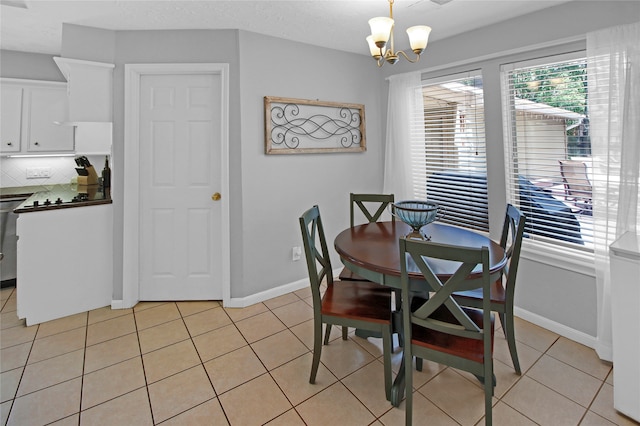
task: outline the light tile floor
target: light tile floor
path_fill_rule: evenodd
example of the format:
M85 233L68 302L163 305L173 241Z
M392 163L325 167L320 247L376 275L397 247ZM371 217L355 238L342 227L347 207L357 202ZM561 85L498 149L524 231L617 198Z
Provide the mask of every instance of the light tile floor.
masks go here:
M2 425L206 425L399 425L404 423L404 404L394 409L384 397L380 340L364 340L352 334L343 342L335 326L330 344L324 347L316 384L308 384L312 353L312 310L309 290L302 290L242 309L225 309L217 302L140 303L134 309L112 310L108 307L29 327L16 317L16 289L1 289L0 409ZM516 322L523 376L515 375L503 333L496 332L495 367L497 382L493 420L495 425L626 425L637 424L613 410L612 366L599 360L593 350L522 320ZM426 361L422 372L415 372L414 424L465 425L483 424L483 390L473 376ZM394 370L399 368L401 355L398 350L394 355Z

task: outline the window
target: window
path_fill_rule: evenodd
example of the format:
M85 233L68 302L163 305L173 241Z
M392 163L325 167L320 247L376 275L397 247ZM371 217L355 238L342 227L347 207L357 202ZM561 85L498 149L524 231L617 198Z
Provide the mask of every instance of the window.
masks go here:
M525 235L530 239L547 241L556 244L566 244L575 248L592 248L593 234L592 203L592 168L587 101L587 70L586 59L581 52L580 57L546 58L526 63L507 64L502 66L503 89L503 105L505 132L505 165L507 169L507 189L509 202L519 207L527 217Z
M488 208L482 79L479 70L470 73L451 75L438 79L424 80L422 87L424 129L417 129L416 134L425 135L413 138L412 155L413 160L412 168L415 184L414 193L417 198L425 198L445 208L445 217L440 221L479 230L488 231Z

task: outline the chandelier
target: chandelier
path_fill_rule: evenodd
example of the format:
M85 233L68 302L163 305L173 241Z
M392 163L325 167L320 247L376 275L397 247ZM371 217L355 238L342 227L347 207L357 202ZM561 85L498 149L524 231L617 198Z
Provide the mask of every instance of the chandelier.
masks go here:
M385 17L377 17L373 18L368 21L371 29L371 35L366 38L369 46L372 57L376 59L378 67L381 67L385 61L393 65L398 62L400 53L408 61L414 63L420 59L420 55L425 49L427 45L431 27L427 26L414 26L407 29L406 31L409 37L411 48L416 56L415 59L411 59L404 51L394 51L394 33L393 6L394 0L389 0L389 18ZM387 45L390 45L387 51Z

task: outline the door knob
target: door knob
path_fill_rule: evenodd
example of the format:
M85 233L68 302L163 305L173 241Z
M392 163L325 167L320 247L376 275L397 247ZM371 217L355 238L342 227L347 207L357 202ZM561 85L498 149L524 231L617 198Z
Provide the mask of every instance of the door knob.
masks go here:
M217 201L221 199L221 194L218 192L214 193L211 197L211 198L213 201Z

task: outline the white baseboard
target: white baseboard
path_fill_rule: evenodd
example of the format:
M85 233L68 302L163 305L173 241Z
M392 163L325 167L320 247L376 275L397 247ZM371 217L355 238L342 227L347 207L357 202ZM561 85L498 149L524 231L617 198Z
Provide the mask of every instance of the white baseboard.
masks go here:
M231 298L223 303L223 307L236 308L242 308L295 291L309 287L310 283L308 278L303 278L303 279L287 284L244 297L240 298ZM333 276L337 277L342 270L342 267L333 270Z
M111 305L111 309L126 309L130 308L129 306L125 306L124 300L120 299L121 300L112 300Z
M300 280L267 290L244 297L236 298L231 298L227 301L222 302L224 307L235 308L242 308L280 296L298 290L309 287L310 283L308 277ZM111 305L111 309L127 309L133 306L126 306L125 300L112 300Z
M224 307L233 308L242 308L261 302L298 290L309 287L309 279L306 278L301 280L270 289L244 297L236 298L231 298L223 304Z
M593 349L596 349L597 338L580 331L571 328L534 313L528 311L514 306L514 315L525 320L562 336L569 339L577 342Z

